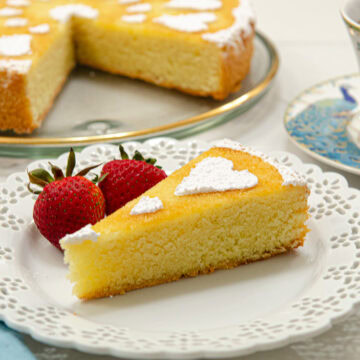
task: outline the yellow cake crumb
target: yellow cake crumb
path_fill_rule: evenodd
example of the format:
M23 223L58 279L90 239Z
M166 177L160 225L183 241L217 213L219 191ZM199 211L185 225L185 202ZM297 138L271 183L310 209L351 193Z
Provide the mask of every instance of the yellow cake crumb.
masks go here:
M161 199L164 207L157 212L133 216L129 212L140 199L135 199L122 208L93 226L93 230L100 234L97 241L85 241L79 244L62 243L65 253L65 262L69 264L70 273L69 278L75 285L73 289L75 295L83 299L89 299L124 293L131 290L175 280L185 276L194 276L218 269L229 268L273 256L302 245L307 231L305 224L308 206L307 201L309 191L306 185L283 185L283 179L277 168L260 158L243 151L238 151L227 148L212 148L172 174L142 195ZM176 188L196 164L209 156L226 158L233 162L235 170L247 170L258 177L258 184L251 189L178 196L174 194Z

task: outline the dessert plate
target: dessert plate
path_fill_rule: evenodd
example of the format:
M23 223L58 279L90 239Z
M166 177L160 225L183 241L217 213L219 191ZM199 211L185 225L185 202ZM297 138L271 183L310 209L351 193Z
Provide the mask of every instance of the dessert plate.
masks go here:
M140 81L79 67L73 72L40 129L28 136L18 136L7 133L0 133L0 155L33 158L56 156L65 151L69 145L76 145L152 137L156 134L171 134L177 137L184 137L226 121L245 111L259 100L269 87L278 69L278 56L274 45L263 35L257 32L254 42L254 53L250 72L243 82L241 89L223 101L218 101L186 95L179 92L162 88Z
M360 211L359 207L360 191L349 188L344 177L335 173L323 173L319 167L302 163L296 156L278 151L272 154L279 162L304 174L311 189L309 232L304 247L284 255L233 269L131 292L123 296L82 302L71 295L71 285L66 279L67 269L63 263L62 254L41 237L32 221L32 209L35 198L26 190L27 176L25 171L11 175L5 183L0 185L0 317L13 329L28 333L38 340L55 345L74 348L90 353L107 354L129 358L188 358L225 358L278 347L319 334L327 329L336 321L347 315L360 300ZM125 148L131 153L137 148L147 156L156 156L166 171L170 173L212 145L201 141L181 142L167 138L157 138L142 143L134 142L125 143ZM79 166L105 161L117 155L117 146L106 144L89 146L77 155ZM28 168L49 166L46 160L33 162ZM66 160L65 154L53 161L62 166Z
M360 150L351 141L348 137L346 130L347 125L351 120L355 113L359 112L360 78L360 74L354 74L340 77L322 82L307 89L297 96L289 105L285 113L284 124L290 139L301 149L318 160L342 170L356 174L360 174Z

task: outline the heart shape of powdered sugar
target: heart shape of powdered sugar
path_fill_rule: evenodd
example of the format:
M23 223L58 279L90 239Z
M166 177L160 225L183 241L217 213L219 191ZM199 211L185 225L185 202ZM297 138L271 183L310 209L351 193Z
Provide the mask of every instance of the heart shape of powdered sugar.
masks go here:
M175 191L175 195L180 196L202 193L217 192L231 190L252 188L258 184L258 178L247 170L238 171L233 169L234 165L232 161L221 157L209 157L196 164L188 176L183 178L182 182L178 185Z

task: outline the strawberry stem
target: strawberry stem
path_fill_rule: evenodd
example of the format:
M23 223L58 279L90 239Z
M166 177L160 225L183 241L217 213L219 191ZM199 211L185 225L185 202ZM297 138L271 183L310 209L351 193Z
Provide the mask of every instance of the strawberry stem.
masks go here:
M155 158L144 158L144 156L137 150L136 150L133 156L132 160L143 161L154 166L157 161ZM122 145L119 145L120 155L121 153L121 159L124 160L129 159L129 157L124 148ZM162 168L160 166L156 166L160 169Z
M150 164L153 165L158 161L154 158L149 158L145 160L145 162Z
M50 173L43 169L39 168L40 169L36 169L30 172L28 172L28 176L31 184L32 183L38 185L41 187L43 187L52 182L56 180L50 175Z
M51 171L56 181L57 180L62 180L64 177L63 171L57 166L49 162L50 168L51 166Z
M100 178L99 177L98 184L102 182L108 175L108 173L103 174Z
M139 151L136 150L133 157L133 160L141 161L145 161L144 157L142 155Z
M119 148L121 156L122 159L125 160L129 159L129 157L127 153L122 145L119 145Z
M91 180L94 184L98 184L102 182L108 175L108 173L106 173L103 175L99 178L100 177L96 174L92 180Z
M31 184L37 185L43 188L50 183L54 181L60 181L65 179L64 173L61 168L49 162L51 172L53 176L47 171L41 168L33 170L28 173L29 180L28 189L31 193L38 194L42 191L36 191L31 188ZM69 152L67 163L66 172L66 177L72 177L74 169L76 165L76 155L72 147ZM98 164L86 168L78 172L75 176L83 177L89 173L93 169L101 165L102 164ZM97 177L96 181L101 181L105 178L103 177L99 180Z
M27 184L27 189L32 193L36 195L38 195L42 192L38 190L34 190L30 187L30 183Z
M76 164L76 160L75 155L73 148L71 148L69 153L66 170L66 177L72 176L72 174Z
M85 176L88 172L97 167L101 165L102 164L96 164L98 165L91 166L82 170L74 176Z

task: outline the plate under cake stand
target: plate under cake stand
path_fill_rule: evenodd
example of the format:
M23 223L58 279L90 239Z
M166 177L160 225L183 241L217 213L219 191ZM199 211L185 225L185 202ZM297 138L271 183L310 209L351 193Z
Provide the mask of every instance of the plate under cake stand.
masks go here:
M0 187L0 318L11 328L30 334L36 339L48 344L78 349L88 353L107 354L128 358L165 359L185 358L190 359L231 357L279 347L320 334L331 327L333 323L348 315L360 299L360 208L360 191L348 187L345 178L335 173L324 173L318 166L302 163L296 156L283 152L271 154L279 162L303 174L311 190L309 231L304 247L280 256L232 269L131 292L122 296L83 302L72 296L70 284L66 278L67 270L61 253L41 237L32 220L32 210L35 198L26 190L27 176L25 171L13 174ZM170 173L209 148L212 144L199 141L183 142L167 138L159 138L141 142L125 142L125 149L132 154L137 149L147 156L156 157L165 170ZM87 147L77 154L79 167L109 160L118 155L118 146L105 144ZM46 160L32 162L28 169L49 166ZM52 161L61 166L65 165L67 154Z
M269 88L277 72L279 62L276 48L265 35L258 33L254 39L254 53L249 73L242 83L242 88L223 101L217 101L183 94L177 91L166 89L140 81L117 76L83 67L75 68L41 127L30 136L18 136L11 133L0 133L0 155L13 157L34 158L57 156L67 150L70 145L79 147L93 143L106 142L119 142L125 139L145 139L161 134L170 134L178 138L192 135L229 120L246 111L260 100Z
M352 119L360 110L359 106L360 96L360 74L354 74L339 77L317 84L307 89L298 95L289 105L285 113L284 122L285 128L290 138L299 148L318 160L342 170L356 174L360 174L360 150L350 139L347 134L347 126Z

